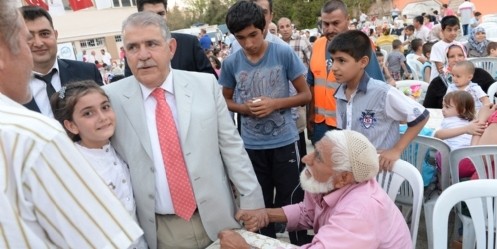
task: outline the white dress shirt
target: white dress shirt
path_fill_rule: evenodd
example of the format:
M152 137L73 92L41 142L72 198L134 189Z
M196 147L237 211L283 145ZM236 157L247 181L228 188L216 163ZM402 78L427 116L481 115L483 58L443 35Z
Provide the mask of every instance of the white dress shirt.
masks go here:
M45 82L32 76L29 86L33 97L34 97L36 103L39 108L41 113L46 116L53 118L53 113L50 105L50 101L46 91L46 86L47 86ZM59 91L61 88L61 82L59 74L60 70L59 69L58 61L55 59L55 63L49 71L50 72L56 68L57 72L53 74L52 78L51 83L55 90L55 91ZM43 76L44 74L34 71L33 74Z
M155 212L159 214L175 214L170 191L167 181L165 168L157 130L155 112L157 103L155 99L151 94L154 89L150 89L141 84L140 85L144 102L145 115L151 143L155 173L156 190L155 199ZM173 78L172 71L170 71L164 83L159 87L165 89L165 97L173 115L178 133L180 129L178 125L178 119L175 96L174 97Z

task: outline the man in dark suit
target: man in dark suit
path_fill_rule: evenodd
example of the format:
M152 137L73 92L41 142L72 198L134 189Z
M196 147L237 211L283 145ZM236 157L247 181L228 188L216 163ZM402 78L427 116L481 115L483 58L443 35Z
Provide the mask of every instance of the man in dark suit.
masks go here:
M217 78L218 77L211 65L209 60L202 49L196 36L178 33L171 33L172 38L176 40L177 45L176 51L171 61L171 67L175 69L198 72L211 73ZM137 7L139 12L144 11L148 11L153 12L163 17L167 22L167 0L137 0ZM127 64L125 59L125 76L130 76L132 73Z
M33 97L31 101L25 105L28 109L39 112L47 116L54 117L50 106L49 99L52 94L57 91L68 82L82 80L95 80L99 85L103 85L102 76L94 64L76 61L61 59L57 59L57 41L58 33L54 28L52 19L49 13L45 10L37 6L23 6L20 9L29 31L32 36L28 43L30 47L34 64L34 76L30 82L30 87Z

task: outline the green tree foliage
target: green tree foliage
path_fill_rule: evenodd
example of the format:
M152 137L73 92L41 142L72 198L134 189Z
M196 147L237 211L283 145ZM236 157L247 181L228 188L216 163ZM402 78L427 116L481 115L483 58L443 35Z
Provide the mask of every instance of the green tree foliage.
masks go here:
M320 9L327 0L298 0L273 0L273 22L277 22L282 17L288 17L295 23L298 29L315 28L318 18L320 15ZM211 24L219 24L224 23L226 13L228 9L236 0L187 0L188 10L190 12L191 22L186 22L188 23L201 22ZM382 0L343 0L347 5L351 18L358 18L361 11L367 13L367 11L373 2Z
M188 11L182 10L176 5L174 6L168 10L167 17L167 22L168 26L171 30L175 30L179 29L188 28L192 25L193 21L191 16Z
M190 12L193 19L193 23L197 23L218 24L224 23L225 18L228 8L237 0L187 0L187 4L189 12Z
M293 23L295 23L298 29L315 28L320 12L321 8L327 0L309 0L308 2L303 0L273 0L273 13L274 11L273 21L276 22L282 17L287 17L291 19ZM352 19L353 18L358 18L361 11L366 12L375 0L343 0L347 6Z

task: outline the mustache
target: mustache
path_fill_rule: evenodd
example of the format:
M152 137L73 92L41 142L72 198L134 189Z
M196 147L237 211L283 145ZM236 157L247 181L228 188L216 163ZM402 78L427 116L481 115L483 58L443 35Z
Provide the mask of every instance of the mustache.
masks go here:
M144 61L138 61L137 68L138 69L149 67L157 66L157 64L152 60L148 60Z

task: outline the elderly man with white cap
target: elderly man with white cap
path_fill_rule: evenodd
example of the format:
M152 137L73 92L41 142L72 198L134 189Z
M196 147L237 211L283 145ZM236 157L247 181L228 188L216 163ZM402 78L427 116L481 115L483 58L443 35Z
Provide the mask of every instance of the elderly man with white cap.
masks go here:
M302 159L307 166L300 176L301 185L305 192L304 202L273 209L266 209L270 222L287 222L288 231L308 229L313 229L316 234L312 242L300 248L389 248L395 249L406 248L412 248L411 238L408 227L400 211L375 180L379 167L378 155L375 148L364 135L354 131L346 130L340 131L335 130L326 132L325 136L316 144L315 151ZM220 232L221 248L251 248L238 233L228 230ZM245 222L245 226L248 230L255 231L260 227L262 222L243 213L239 213L239 218Z

